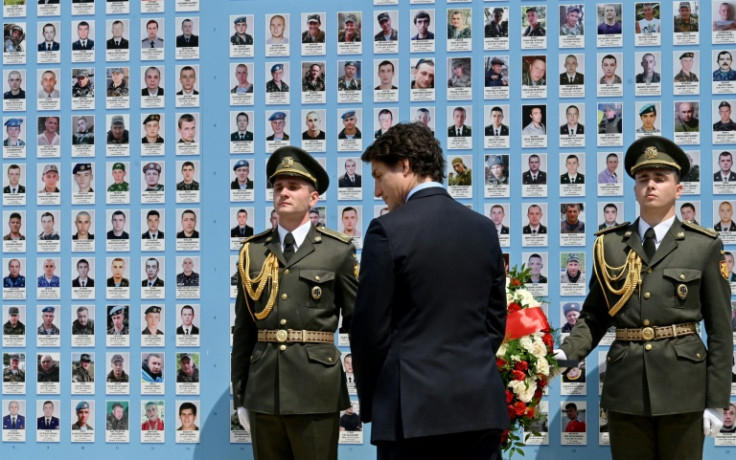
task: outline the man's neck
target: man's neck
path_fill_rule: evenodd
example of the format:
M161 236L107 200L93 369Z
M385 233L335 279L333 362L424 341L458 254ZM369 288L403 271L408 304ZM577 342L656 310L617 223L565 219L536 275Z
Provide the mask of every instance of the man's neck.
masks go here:
M615 25L616 23L615 18L613 19L606 19L605 24L611 26Z

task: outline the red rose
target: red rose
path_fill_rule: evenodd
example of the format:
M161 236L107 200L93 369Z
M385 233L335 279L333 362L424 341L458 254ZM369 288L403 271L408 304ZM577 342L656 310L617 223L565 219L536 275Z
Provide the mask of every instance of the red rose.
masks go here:
M506 400L507 404L511 403L514 397L512 392L510 390L506 390Z
M497 358L496 364L498 368L502 368L506 366L507 362L503 359L501 358Z
M508 405L507 408L510 421L514 422L513 421L516 417L516 413L514 408L512 405Z
M512 380L517 380L521 381L525 380L526 376L524 372L516 370L512 370L511 372L511 376Z
M537 389L534 394L533 399L535 401L537 401L541 399L543 395L543 390L539 389Z
M551 334L547 333L545 333L542 338L543 343L551 350L553 348L554 344L554 340Z
M517 401L513 406L516 416L520 416L524 415L527 409L527 408L526 404L520 401Z
M522 308L521 306L515 303L512 303L508 305L508 309L509 313L513 313L521 310Z
M539 387L540 391L542 389L547 385L547 381L545 379L541 378L537 380L538 389Z
M511 280L511 284L514 286L518 286L522 283L517 279L512 278Z
M526 416L530 418L533 418L535 413L535 408L531 407L528 407L526 411Z
M517 362L515 366L515 370L522 371L527 371L528 369L528 363L525 361L519 361L521 362Z

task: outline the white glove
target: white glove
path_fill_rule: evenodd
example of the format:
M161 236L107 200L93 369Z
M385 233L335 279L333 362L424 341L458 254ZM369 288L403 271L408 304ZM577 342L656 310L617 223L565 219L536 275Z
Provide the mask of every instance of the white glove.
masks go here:
M703 430L705 436L714 437L718 434L723 425L723 410L719 408L708 408L704 410L703 417Z
M246 408L241 406L237 409L237 413L238 419L241 425L249 434L250 432L250 424L248 415L247 410Z
M553 350L554 354L554 358L559 361L562 360L567 360L567 356L565 352L563 350L559 349L555 349ZM557 372L550 376L550 378L554 378L558 375L563 373L568 369L566 368L561 367Z

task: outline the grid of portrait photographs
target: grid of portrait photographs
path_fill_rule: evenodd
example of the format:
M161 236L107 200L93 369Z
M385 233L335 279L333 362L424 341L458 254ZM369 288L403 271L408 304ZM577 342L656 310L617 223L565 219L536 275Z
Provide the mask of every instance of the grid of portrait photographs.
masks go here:
M217 14L205 11L203 0L4 0L2 194L2 442L26 442L26 418L37 443L198 443L207 408L201 404L200 372L208 362L199 335L220 336L234 324L238 253L244 239L279 224L265 170L268 156L280 146L293 145L309 151L330 174L331 187L310 212L311 223L348 234L360 252L367 223L389 211L373 194L370 168L359 159L364 149L398 122L422 123L434 133L446 154L446 185L451 196L493 220L509 265L525 265L531 270L530 292L547 300L544 307L563 339L578 319L591 274L594 233L633 220L638 212L623 166L626 146L639 137L662 133L684 147L692 164L676 211L679 218L717 230L723 240L732 289L736 293L736 222L736 173L732 158L736 144L736 123L731 112L736 102L736 0L655 1L365 0L352 3L246 5L243 1L225 2ZM608 445L607 413L599 404L607 351L616 334L609 330L599 351L564 374L540 407L546 418L530 428L527 445L596 447ZM217 314L215 331L202 329L203 306L200 282L206 248L228 256L230 315ZM340 413L340 443L367 459L371 449L363 435L347 331L341 327L337 335L352 405ZM202 191L225 190L226 184L203 182L204 140L221 150L209 157L230 183L227 227L219 217L210 243L200 240L203 223L217 214L203 205ZM237 445L252 441L229 397L230 444ZM726 413L726 429L715 439L715 446L736 446L733 404ZM201 40L226 58L207 70ZM229 381L229 370L219 366L204 377ZM598 441L587 437L586 424L599 431ZM736 367L733 363L732 397L736 401ZM731 322L736 342L736 301ZM220 80L204 88L205 75ZM700 121L713 129L702 137ZM227 244L219 237L230 229Z
M200 0L55 0L3 1L3 186L2 395L2 442L26 442L26 425L35 427L35 443L111 443L199 443L200 351L201 183L200 22ZM175 400L164 399L166 383Z

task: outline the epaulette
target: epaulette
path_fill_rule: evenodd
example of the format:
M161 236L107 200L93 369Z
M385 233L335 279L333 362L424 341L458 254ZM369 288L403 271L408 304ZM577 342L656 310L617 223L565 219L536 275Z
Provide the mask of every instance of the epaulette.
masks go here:
M251 241L257 238L268 235L269 234L273 231L273 229L269 229L260 233L252 235L243 239L240 241L241 245Z
M719 233L713 229L704 227L701 226L688 221L682 221L682 225L687 228L694 231L705 235L714 239L719 236Z
M624 223L610 227L600 230L593 235L597 236L610 232L630 225L630 222L624 222Z
M316 230L325 235L329 236L342 242L348 244L351 242L351 238L343 233L338 232L327 228L322 226L316 228Z

